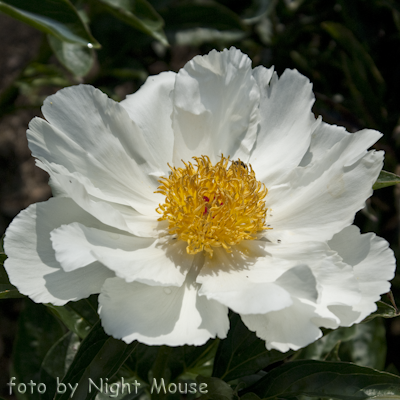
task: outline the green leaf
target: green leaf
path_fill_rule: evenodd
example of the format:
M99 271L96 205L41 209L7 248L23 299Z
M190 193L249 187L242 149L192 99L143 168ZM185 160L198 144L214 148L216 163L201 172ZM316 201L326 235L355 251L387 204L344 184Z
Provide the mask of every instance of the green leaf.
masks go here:
M90 298L81 300L76 302L71 302L64 306L55 306L51 304L47 304L47 306L55 316L63 322L70 331L74 332L81 338L85 338L92 327L99 319L97 312L97 301L96 296L92 295Z
M332 331L324 335L323 337L309 345L305 348L300 350L296 353L296 359L306 359L321 360L325 360L335 347L338 343L348 341L356 335L356 326L354 325L350 327L342 327Z
M353 362L359 365L380 370L384 369L385 365L387 348L386 341L386 331L381 318L377 319L374 319L367 323L355 325L355 333L351 339L343 342L339 348L338 354L341 361Z
M275 350L268 351L265 346L265 342L256 337L255 333L248 330L237 314L232 313L230 320L231 326L226 339L220 342L214 361L214 365L213 376L229 381L243 376L252 374L275 362L280 361L290 356L293 352L282 353Z
M163 30L164 22L160 15L155 10L151 4L146 0L100 0L101 3L115 16L126 23L143 32L153 37L165 45L168 45L168 41Z
M134 351L127 360L126 364L133 372L137 376L144 382L149 382L149 372L156 360L160 346L148 346L137 342L137 346Z
M323 337L296 353L296 359L309 359L329 361L343 361L356 363L356 364L377 369L383 369L385 364L386 354L386 333L381 319L374 319L367 323L357 324L350 327L342 327L328 333Z
M233 398L234 392L232 388L228 384L222 380L214 377L204 377L200 375L195 379L198 383L198 393L203 394L201 397L201 400L230 400Z
M41 400L52 400L56 392L59 381L65 374L73 359L79 347L80 343L78 336L72 332L68 332L53 345L47 353L42 363L40 373L40 381L46 385L46 392L41 395Z
M16 287L10 284L0 284L0 299L16 298L20 298L25 297L24 295L20 293Z
M109 379L115 375L136 346L136 342L128 345L122 341L113 338L107 335L103 330L99 321L95 324L87 337L83 340L75 357L62 382L66 388L65 392L56 394L55 400L67 400L71 398L74 400L81 399L90 400L95 398L98 391L94 385L99 388ZM72 391L71 386L76 389L72 397Z
M246 393L245 395L240 397L240 400L261 400L256 394L252 393Z
M180 2L167 8L162 14L169 30L183 30L201 27L204 28L211 28L221 30L237 30L242 31L247 29L239 17L232 11L228 8L215 2L206 2L198 3L185 1L187 2Z
M377 180L373 186L373 190L381 189L382 188L395 185L400 183L400 177L393 173L382 170L379 175L378 179Z
M31 381L38 383L40 382L40 368L45 357L49 350L58 339L64 335L64 330L60 323L48 312L47 308L40 304L36 304L27 299L25 302L25 308L22 312L19 319L17 336L14 344L13 359L14 374L17 383ZM28 391L24 394L20 394L19 398L34 400L40 398L40 395L35 389L32 394Z
M296 360L301 359L309 359L331 361L342 361L353 362L359 365L378 369L380 370L384 368L386 355L386 333L381 318L376 319L376 317L387 315L390 317L396 316L396 310L391 306L381 301L377 303L379 309L360 324L357 324L350 327L342 327L327 333L323 337L306 347L296 352L295 356Z
M87 27L81 19L78 13L69 0L2 0L0 3L0 11L1 11L44 32L52 35L63 41L78 44L95 48L99 48L100 46L90 33Z
M64 376L72 362L74 357L78 350L80 343L79 336L72 332L68 332L55 343L50 349L46 355L44 359L42 364L41 369L54 378L60 378Z
M371 314L362 321L363 323L368 322L373 319L377 317L388 318L393 318L399 316L399 314L394 307L382 301L379 301L376 303L378 308L375 312Z
M88 297L88 298L73 302L68 303L68 308L73 310L75 313L79 314L82 318L86 320L91 327L99 321L99 316L97 312L98 308L98 295L92 295Z
M361 400L376 397L400 397L400 377L387 373L349 363L307 360L289 362L270 371L267 375L254 385L246 390L246 392L253 392L265 400L276 398L292 398L301 395L315 397L332 398L344 400Z
M54 36L48 35L48 40L51 47L53 51L60 63L77 77L82 77L86 75L90 71L92 67L94 62L94 58L93 51L87 47L84 47L78 44L65 42L60 40Z
M194 378L198 375L208 376L211 375L212 369L212 364L218 344L218 340L211 340L202 346L190 346L186 345L173 348L172 349L168 362L168 367L171 372L171 381L182 375L186 377Z
M83 318L72 310L67 307L69 306L56 306L49 304L45 304L55 316L62 321L69 330L77 334L81 338L85 338L88 334L92 326L86 322Z

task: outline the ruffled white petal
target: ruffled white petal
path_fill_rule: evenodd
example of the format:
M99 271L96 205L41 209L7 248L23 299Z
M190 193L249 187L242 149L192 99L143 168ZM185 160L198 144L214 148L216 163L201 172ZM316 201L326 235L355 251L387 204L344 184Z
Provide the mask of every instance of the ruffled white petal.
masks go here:
M334 147L338 148L337 153L341 160L344 165L350 165L366 154L368 149L382 137L381 133L377 131L369 129L365 129L354 133L347 132L345 128L340 126L332 125L322 122L313 133L311 137L311 142L309 148L303 157L300 166L306 166L312 162L316 162L327 157L327 152L331 151ZM332 163L337 160L332 153L329 157Z
M338 327L339 320L331 310L333 306L349 305L350 307L354 306L359 302L361 297L358 282L351 267L342 262L340 256L331 251L325 243L319 242L307 242L297 246L293 244L273 246L269 250L275 259L280 259L294 262L297 274L300 273L304 274L304 266L307 266L315 279L318 293L317 299L313 299L301 293L296 294L299 290L299 284L296 289L293 284L291 290L288 289L292 296L299 299L304 302L312 303L315 308L315 312L321 319L321 326L332 328ZM306 293L311 290L306 288ZM300 285L304 288L304 283ZM290 271L295 270L292 267ZM302 269L298 268L302 265Z
M351 309L348 307L334 307L330 309L341 318L341 325L349 325L360 322L368 315L376 310L376 306L375 302L379 300L381 294L387 293L390 289L390 281L394 276L396 262L392 250L388 248L388 243L383 239L371 233L361 235L358 228L354 226L349 226L333 237L328 243L331 249L335 250L342 257L344 262L353 267L355 276L359 284L361 295L360 301Z
M242 243L230 254L221 249L216 249L212 259L207 259L197 278L197 282L202 284L199 293L223 303L239 314L264 314L286 308L291 306L295 298L313 305L315 312L323 321L323 326L337 327L339 320L330 310L331 305L355 305L360 301L359 285L354 276L351 266L344 264L339 256L324 243L320 242L305 242L300 245L292 244L281 245L260 241L247 241Z
M266 231L265 237L274 242L292 243L306 241L322 241L331 239L333 235L352 223L356 212L364 206L366 199L372 195L372 186L380 172L383 162L383 152L371 151L352 165L344 166L341 158L335 158L333 164L327 155L326 160L310 165L309 169L301 167L304 171L294 171L287 183L281 186L271 188L266 198L266 204L269 209L268 223L273 229ZM325 169L324 163L331 164L328 169Z
M65 271L71 271L83 267L91 262L99 261L111 270L115 272L117 276L129 282L136 281L151 285L168 286L182 286L187 273L192 265L194 256L188 255L186 251L186 242L169 239L142 238L124 234L119 232L102 230L85 226L79 223L72 223L51 231L51 239L56 253L56 257Z
M198 295L198 286L194 281L193 275L189 274L184 284L180 287L171 287L149 286L136 282L128 283L119 278L115 278L107 280L99 297L99 312L104 329L107 333L128 343L137 340L148 345L161 345L178 346L186 344L191 345L201 345L211 338L225 338L229 327L228 308L217 302Z
M209 299L213 299L227 306L237 313L258 314L282 309L292 304L291 296L287 291L277 284L260 279L254 279L254 274L249 274L252 269L251 262L255 261L244 256L234 249L232 253L227 253L224 249L216 248L212 258L206 258L204 266L197 277L196 281L202 285L198 293L205 296ZM268 268L268 263L269 259L265 264L265 268Z
M66 197L71 198L83 209L108 226L143 237L158 237L167 234L168 223L165 221L157 221L159 216L154 209L154 215L145 216L139 213L131 207L115 203L107 202L89 194L84 184L73 174L66 172L64 167L53 165L51 168L45 160L43 161L37 161L37 164L51 175L49 183L54 194L60 197Z
M252 75L251 60L237 49L232 48L223 52L211 51L208 55L196 57L186 64L177 75L175 86L172 96L173 104L173 126L175 137L173 161L175 165L181 165L181 160L190 161L193 156L208 155L214 163L218 160L221 154L229 155L233 158L240 158L246 162L254 143L257 130L258 118L259 89Z
M66 273L56 259L50 238L50 232L64 224L78 220L90 226L98 227L102 225L75 204L72 200L64 198L53 198L46 202L32 205L18 215L7 229L4 244L5 250L8 256L5 266L11 282L17 287L20 292L28 296L36 302L45 303L49 302L56 305L62 305L71 300L78 300L99 292L105 280L116 275L98 262L91 262L84 268Z
M286 70L278 80L276 73L270 80L268 74L258 73L254 75L261 92L260 106L260 126L255 147L251 155L250 162L257 175L257 179L265 182L268 188L279 181L280 177L289 171L298 166L310 144L311 135L319 123L311 112L311 108L315 100L312 91L312 86L308 79L295 70Z
M250 330L255 332L258 337L266 341L267 350L274 349L285 352L291 349L296 350L313 342L322 336L322 332L312 321L313 318L318 316L315 311L315 306L304 303L295 298L293 305L282 310L272 312L262 315L240 315L244 323Z
M150 76L139 90L125 99L120 104L128 113L130 117L139 127L143 133L144 138L163 171L168 171L167 163L172 163L172 156L174 140L174 133L172 129L172 122L171 118L172 110L172 103L170 98L170 94L174 87L176 76L175 72L164 72L155 76Z
M48 161L50 168L53 164L62 166L84 184L87 191L92 195L104 200L131 206L144 215L152 215L158 202L162 201L162 196L153 193L158 185L157 178L166 173L167 166L159 166L140 129L129 117L124 108L93 87L85 85L62 89L56 94L47 98L42 109L43 114L47 120L36 118L31 121L28 132L29 147L36 158Z

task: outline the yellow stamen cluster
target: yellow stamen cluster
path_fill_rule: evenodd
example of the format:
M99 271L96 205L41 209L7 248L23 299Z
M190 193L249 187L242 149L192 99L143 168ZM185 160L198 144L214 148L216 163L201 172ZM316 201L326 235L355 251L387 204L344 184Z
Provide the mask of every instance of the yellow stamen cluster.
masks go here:
M159 206L156 211L163 216L159 220L169 220L169 232L188 243L187 254L195 254L204 250L212 257L214 247L223 247L227 252L231 252L231 246L238 244L243 240L253 240L257 232L268 229L265 225L265 221L267 209L264 200L268 191L264 184L257 181L251 165L247 165L240 161L229 162L229 158L222 157L214 166L208 156L194 157L196 164L183 162L186 168L177 168L169 166L172 172L168 178L161 178L157 193L161 193L166 196L165 203Z

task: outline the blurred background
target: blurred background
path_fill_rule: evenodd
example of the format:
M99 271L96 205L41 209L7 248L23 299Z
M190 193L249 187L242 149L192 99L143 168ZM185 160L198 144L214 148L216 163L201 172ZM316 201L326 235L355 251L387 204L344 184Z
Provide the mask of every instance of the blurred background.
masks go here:
M47 174L35 167L28 148L25 132L29 122L35 116L41 116L40 107L45 98L63 87L83 83L93 84L118 102L139 88L148 76L170 70L177 72L193 56L234 46L248 54L254 65L274 66L279 75L287 68L295 68L310 79L314 86L316 101L313 111L328 123L342 125L352 132L365 128L377 129L385 135L374 148L386 151L384 170L400 174L400 3L395 0L235 0L206 1L156 0L10 0L0 2L0 235L18 213L32 203L45 200L51 196ZM345 361L353 361L397 374L400 369L400 319L377 319L347 350L345 343L340 349L339 356ZM355 222L363 232L373 231L388 241L399 259L400 187L390 187L376 191L364 210L359 212ZM13 345L25 327L19 318L20 313L31 305L28 299L0 299L0 396L7 398L7 387L12 361ZM395 301L400 305L400 279L395 277L392 288ZM390 302L389 296L383 296L383 301Z

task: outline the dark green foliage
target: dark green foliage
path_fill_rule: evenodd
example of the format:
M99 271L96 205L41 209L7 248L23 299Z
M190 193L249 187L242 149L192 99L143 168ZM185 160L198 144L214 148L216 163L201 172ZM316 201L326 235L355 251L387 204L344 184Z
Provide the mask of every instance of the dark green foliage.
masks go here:
M248 330L237 314L232 313L230 318L231 324L227 339L220 342L215 358L214 365L213 376L221 378L228 381L252 374L257 372L271 364L281 361L290 356L293 352L284 353L274 350L268 351L265 346L265 342L256 337L255 333Z
M383 397L400 395L400 377L349 363L306 360L308 361L294 361L276 368L248 390L258 395L263 399L284 398L291 398L301 395L347 400L358 399L365 399L377 396Z

